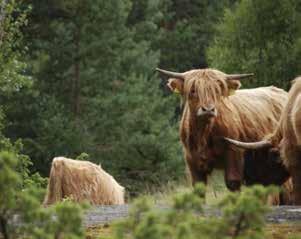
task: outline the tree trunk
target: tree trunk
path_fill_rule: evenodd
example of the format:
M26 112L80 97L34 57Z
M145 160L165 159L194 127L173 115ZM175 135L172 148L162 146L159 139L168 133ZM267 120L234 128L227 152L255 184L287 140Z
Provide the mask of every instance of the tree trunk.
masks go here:
M74 68L72 86L72 93L71 91L72 99L71 103L72 105L72 110L75 117L76 119L79 115L80 113L81 100L80 95L80 26L78 25L77 24L74 36L75 51L74 64Z
M8 239L10 238L8 233L7 226L7 222L5 218L1 217L0 218L0 226L1 230L0 230L2 233L4 239Z
M293 170L291 170L292 179L293 183L293 197L294 205L301 205L301 177L300 173L301 167L301 163L297 163L297 164Z

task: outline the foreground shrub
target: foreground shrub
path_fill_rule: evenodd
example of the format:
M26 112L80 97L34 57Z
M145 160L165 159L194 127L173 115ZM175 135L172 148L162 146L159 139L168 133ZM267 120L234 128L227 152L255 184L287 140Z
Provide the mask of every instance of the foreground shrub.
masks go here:
M268 209L266 202L268 194L275 192L275 188L265 188L262 186L255 186L252 188L245 188L239 193L229 193L217 206L222 215L218 215L218 212L210 211L210 215L205 217L204 207L203 209L205 192L203 185L197 185L192 192L180 194L174 197L171 209L164 209L155 207L147 198L138 199L131 210L129 219L117 223L114 227L114 236L119 239L132 238L146 239L174 238L179 239L183 238L187 239L202 238L208 239L217 238L264 238L264 233L263 229L265 224L264 216Z

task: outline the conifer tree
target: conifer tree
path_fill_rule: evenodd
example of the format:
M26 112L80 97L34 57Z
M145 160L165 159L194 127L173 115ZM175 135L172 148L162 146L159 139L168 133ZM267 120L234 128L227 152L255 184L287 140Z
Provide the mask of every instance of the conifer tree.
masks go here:
M245 85L259 86L275 84L276 86L288 87L289 83L300 71L299 56L300 58L300 15L297 7L298 1L292 0L277 1L271 0L266 1L252 0L244 0L236 5L235 10L228 9L225 13L224 19L217 26L217 34L214 41L208 50L208 57L211 65L226 72L254 72L256 75L256 80L250 83Z
M67 1L59 0L45 8L45 1L33 1L33 11L29 19L33 22L27 29L29 33L34 29L39 29L40 35L35 32L35 37L30 47L32 72L35 82L33 87L39 94L39 98L32 110L34 128L31 137L24 141L26 153L31 155L35 168L47 175L52 157L60 155L74 158L82 152L87 153L92 161L103 164L105 169L122 179L121 184L132 186L133 182L158 183L161 177L167 180L167 174L172 179L181 178L183 163L173 116L175 103L173 99L165 99L159 87L160 81L155 75L155 69L159 63L160 52L152 47L152 39L146 39L145 30L149 29L149 36L160 32L159 24L161 3L148 1L141 19L133 18L135 2L127 0ZM47 20L39 21L42 15Z

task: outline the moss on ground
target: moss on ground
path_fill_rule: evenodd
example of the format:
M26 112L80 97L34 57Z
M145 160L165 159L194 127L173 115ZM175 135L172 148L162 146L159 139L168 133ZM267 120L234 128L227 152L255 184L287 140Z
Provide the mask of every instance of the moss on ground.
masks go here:
M266 230L266 238L269 239L284 239L297 238L295 237L301 238L301 222L300 224L296 224L292 223L293 224L271 224L267 225ZM102 226L97 226L88 228L87 230L87 234L86 238L89 239L112 239L112 231L110 226L108 225L100 225Z
M108 225L101 225L99 226L95 226L87 228L86 233L86 239L112 239L112 231L110 226Z
M267 238L276 239L287 239L293 237L295 238L297 235L300 239L301 237L301 223L297 224L293 223L289 224L271 224L267 225L266 229L267 234Z

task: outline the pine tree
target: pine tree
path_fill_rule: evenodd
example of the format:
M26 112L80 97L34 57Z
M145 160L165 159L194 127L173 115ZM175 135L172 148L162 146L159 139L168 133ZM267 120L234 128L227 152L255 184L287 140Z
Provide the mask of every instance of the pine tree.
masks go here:
M253 86L259 86L275 84L284 87L288 87L288 82L294 78L300 71L299 57L300 47L300 28L298 23L300 22L300 15L297 10L297 1L292 0L278 1L269 0L264 2L260 1L243 0L238 4L234 10L227 9L223 21L217 25L217 35L213 43L208 50L208 57L210 61L210 65L226 72L254 72L256 75L256 81L252 82Z
M172 0L167 8L163 22L165 31L162 33L162 37L156 42L159 45L156 45L161 51L160 65L164 68L175 70L180 72L195 68L204 68L208 66L208 64L205 53L205 50L213 38L214 34L214 25L220 20L225 7L231 7L235 1L222 0L188 0L182 1Z
M153 48L152 42L156 37L148 39L144 32L149 29L149 37L160 33L159 20L162 16L160 12L161 3L149 1L141 19L133 16L138 2L126 0L102 1L66 1L60 0L45 8L45 1L32 1L33 11L30 18L32 22L27 29L28 34L35 30L33 42L30 46L30 63L35 82L33 87L38 93L38 101L32 108L33 119L31 136L24 141L26 153L32 156L35 168L47 175L51 158L60 155L74 158L82 152L87 153L92 161L103 164L108 172L114 172L118 179L122 179L121 184L132 186L135 179L145 180L147 184L157 183L170 174L170 179L180 178L182 174L177 172L183 165L173 117L173 100L164 98L159 88L160 80L154 76L155 69L159 63L160 52ZM36 29L40 29L40 35L36 33ZM40 20L42 14L45 20Z

